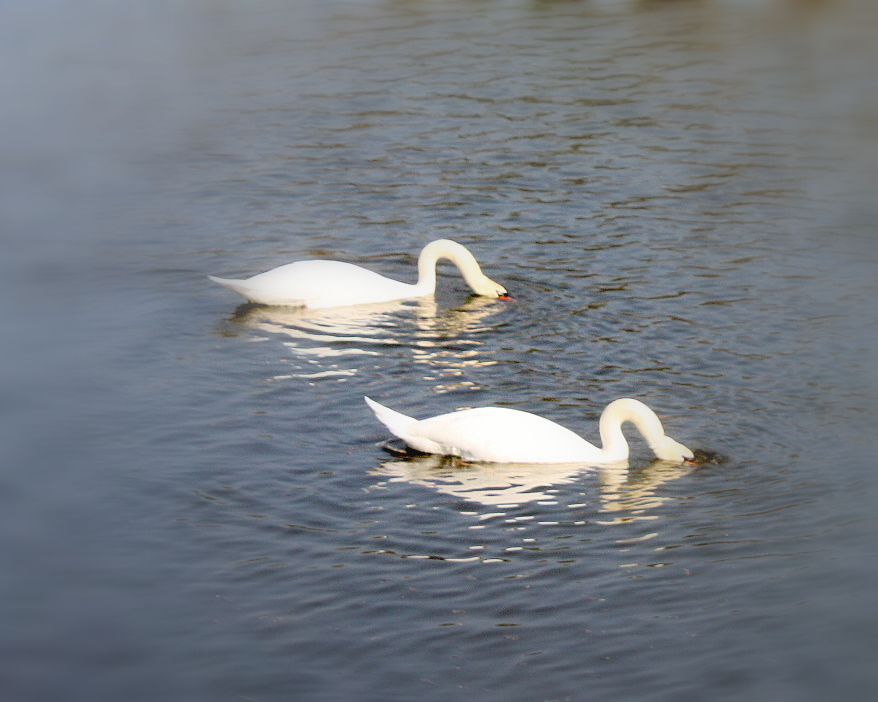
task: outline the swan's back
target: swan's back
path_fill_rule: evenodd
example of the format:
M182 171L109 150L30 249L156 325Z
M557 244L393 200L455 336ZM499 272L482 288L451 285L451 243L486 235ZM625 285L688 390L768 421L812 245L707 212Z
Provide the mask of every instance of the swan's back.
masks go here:
M312 309L356 304L383 302L408 296L412 286L390 279L362 267L344 262L328 260L306 260L287 264L244 280L211 279L234 290L252 302L269 305L305 306Z
M444 453L472 460L511 463L550 463L587 462L595 460L600 456L600 451L575 433L552 421L530 413L508 408L487 407L454 412L419 421L408 430L412 435L425 438L441 446Z

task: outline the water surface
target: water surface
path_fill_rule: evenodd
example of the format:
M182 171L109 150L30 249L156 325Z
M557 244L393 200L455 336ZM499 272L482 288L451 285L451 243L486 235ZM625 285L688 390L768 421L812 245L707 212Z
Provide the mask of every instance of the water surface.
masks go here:
M98 0L71 8L58 3L52 23L21 3L3 11L4 74L4 196L2 427L2 687L15 700L588 700L872 700L875 694L874 401L875 396L874 103L874 10L846 2L255 2L245 6L137 3L124 9ZM612 398L634 395L654 408L676 440L727 455L728 461L695 468L656 462L636 436L629 467L463 465L436 458L402 459L383 450L388 436L363 403L363 394L417 417L488 403L538 412L597 442L597 417ZM302 257L338 257L411 283L420 247L443 236L464 243L517 301L473 299L453 268L442 266L436 299L317 313L247 306L205 275L244 276Z

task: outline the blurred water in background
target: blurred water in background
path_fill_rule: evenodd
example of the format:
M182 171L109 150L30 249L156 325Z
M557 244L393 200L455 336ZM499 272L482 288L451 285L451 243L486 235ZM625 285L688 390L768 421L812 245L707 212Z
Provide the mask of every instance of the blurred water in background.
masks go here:
M874 498L875 355L876 13L872 3L841 0L725 0L534 2L107 2L6 3L0 10L0 318L1 322L0 685L6 699L504 700L667 699L872 700L875 692ZM380 449L386 434L361 401L365 393L415 417L490 403L539 412L595 440L600 409L616 396L634 395L656 409L675 439L729 455L728 463L691 469L654 463L637 440L630 471L451 465L438 459L398 460ZM317 314L270 308L246 309L205 275L249 275L300 257L338 257L411 282L422 244L442 236L461 241L518 300L510 304L474 299L453 271L443 268L437 299Z

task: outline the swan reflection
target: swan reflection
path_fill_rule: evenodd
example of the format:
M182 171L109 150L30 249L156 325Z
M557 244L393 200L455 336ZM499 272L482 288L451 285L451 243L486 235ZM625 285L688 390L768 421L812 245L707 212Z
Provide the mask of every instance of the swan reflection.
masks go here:
M469 501L492 507L513 507L528 503L558 500L557 486L575 483L588 473L597 474L599 481L599 511L607 513L628 513L621 520L630 521L631 516L639 516L660 505L666 499L657 495L655 490L661 485L690 473L694 467L670 462L657 460L642 469L632 471L626 462L596 467L585 464L534 464L466 463L454 458L432 455L387 460L373 470L373 474L386 477L386 483L403 481L430 488Z
M483 358L481 350L483 343L477 336L491 327L484 322L503 308L503 303L482 297L472 297L458 307L440 310L434 298L427 298L315 310L301 308L241 305L227 323L226 330L233 324L259 334L253 340L266 340L267 335L284 338L283 344L301 366L290 376L304 378L356 375L368 357L382 357L395 353L409 356L415 363L427 366L423 379L439 382L434 388L444 392L469 384L462 377L470 367L492 365L497 362Z
M290 337L292 341L285 344L302 352L329 358L350 353L358 354L377 354L378 352L370 347L394 343L390 333L398 324L393 314L408 306L404 301L378 304L315 311L304 308L254 306L241 306L236 312L233 320L251 330Z
M689 474L696 468L692 465L659 460L655 460L644 468L633 471L623 466L608 467L600 471L600 483L601 511L607 513L619 513L624 512L631 515L643 515L665 502L667 498L657 495L656 491L660 486ZM603 523L614 523L626 517L618 517L612 521Z
M471 297L463 305L439 311L434 307L434 313L429 315L420 314L415 318L416 326L411 347L412 360L427 368L422 379L435 383L434 390L441 393L475 387L476 383L466 377L468 370L495 365L498 361L486 359L483 352L483 342L477 335L492 329L486 322L504 308L504 304L485 297Z

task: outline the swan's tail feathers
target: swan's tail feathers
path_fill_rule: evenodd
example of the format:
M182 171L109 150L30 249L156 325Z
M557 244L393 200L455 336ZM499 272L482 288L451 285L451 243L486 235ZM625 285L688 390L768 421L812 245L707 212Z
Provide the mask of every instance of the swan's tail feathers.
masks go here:
M395 411L389 408L384 406L368 397L364 397L367 404L375 414L379 421L383 423L392 434L405 441L410 438L409 430L418 420Z
M423 453L438 454L446 453L444 447L431 439L418 435L418 428L420 421L386 407L365 396L365 401L375 414L378 419L386 426L391 433L403 441L411 448Z
M264 304L258 292L248 285L246 280L226 279L213 276L207 276L209 280L225 287L237 293L250 302L259 303Z
M232 279L226 279L214 276L207 276L209 280L234 290L239 287L240 287L243 281Z
M214 276L207 276L209 280L225 287L247 298L247 286L245 285L245 281L233 279L226 279Z

